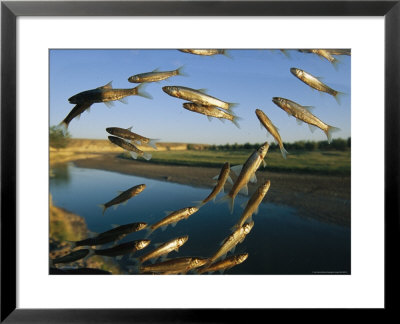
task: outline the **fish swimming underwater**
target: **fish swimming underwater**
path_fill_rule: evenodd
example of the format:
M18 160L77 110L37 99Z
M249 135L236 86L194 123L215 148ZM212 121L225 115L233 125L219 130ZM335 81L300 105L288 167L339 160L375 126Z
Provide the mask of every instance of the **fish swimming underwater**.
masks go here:
M145 184L141 184L136 186L135 186L128 189L120 193L119 195L108 202L99 206L102 207L103 213L110 207L114 205L118 205L125 202L131 198L137 195L143 191L146 187L146 185Z
M142 136L131 131L132 127L127 128L127 129L116 127L109 127L105 130L112 135L126 139L127 139L139 145L147 145L157 149L156 142L160 141L158 140L160 139L152 139Z
M150 244L150 240L134 240L136 241L131 241L124 243L118 245L110 248L104 249L97 249L93 251L97 255L112 257L118 257L127 254L133 255L136 251L141 250L148 246Z
M328 50L324 49L301 49L300 52L307 53L312 53L317 55L321 58L323 58L327 60L336 68L337 68L337 65L340 61L334 57L332 55Z
M153 264L146 265L142 265L139 269L139 273L145 273L166 274L185 274L191 270L195 269L204 265L208 260L207 258L191 257L182 257L171 259Z
M143 151L139 149L134 145L118 137L112 136L108 136L108 139L114 144L120 147L129 152L133 159L137 159L138 156L140 156L147 160L149 160L152 158L152 154Z
M186 74L183 71L184 66L181 66L181 67L175 70L169 71L160 71L156 69L151 72L143 73L134 75L128 78L128 81L132 83L156 82L158 82L169 78L173 76L181 75L181 76Z
M197 90L181 86L164 86L162 89L163 91L171 96L196 103L201 105L218 107L227 110L232 107L238 105L236 103L232 103L226 102L206 94L204 89Z
M64 256L55 258L50 260L50 265L52 268L55 264L64 263L68 263L76 261L82 259L86 257L87 258L92 255L91 251L88 249L80 249L75 251L74 251Z
M272 100L276 105L288 113L289 116L294 116L297 120L301 122L301 121L305 122L310 125L310 130L314 131L313 125L317 127L324 131L327 137L328 143L331 143L332 132L339 131L340 129L329 125L323 122L315 116L309 111L313 107L306 106L302 106L291 100L283 98L278 97L274 97Z
M344 93L337 91L333 89L321 82L319 78L312 75L300 69L296 68L291 68L290 70L292 74L298 78L300 80L312 88L313 88L319 91L327 93L333 96L338 103L339 105L340 103L340 96L344 95Z
M264 126L271 135L272 135L279 145L282 156L286 159L286 154L289 154L288 153L284 147L282 140L278 131L278 130L267 116L262 110L258 109L255 110L256 115L260 122L262 126Z

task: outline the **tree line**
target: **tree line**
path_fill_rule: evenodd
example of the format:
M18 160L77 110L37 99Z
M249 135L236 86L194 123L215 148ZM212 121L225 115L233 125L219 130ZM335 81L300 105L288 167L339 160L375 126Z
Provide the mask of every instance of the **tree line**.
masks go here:
M333 139L330 144L326 141L298 141L290 143L284 143L285 149L289 151L302 150L312 151L321 150L326 151L331 150L346 151L350 150L351 146L351 138L346 139L342 139ZM242 144L234 143L235 144L211 145L202 145L202 150L219 151L242 150L258 149L263 143L246 143ZM279 150L279 145L271 141L269 150L273 151L275 150ZM198 150L199 148L194 144L188 144L188 150Z

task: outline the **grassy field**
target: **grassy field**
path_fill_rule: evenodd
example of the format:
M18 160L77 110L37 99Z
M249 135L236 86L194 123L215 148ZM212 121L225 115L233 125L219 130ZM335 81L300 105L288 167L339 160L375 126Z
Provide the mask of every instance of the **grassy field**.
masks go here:
M266 157L267 169L273 171L320 174L335 175L350 175L350 151L293 151L288 155L286 160L282 157L280 152L269 152ZM151 152L153 157L149 162L152 163L176 165L200 166L209 167L219 167L225 162L230 162L232 165L243 164L254 150L224 151L197 151L187 150L185 151L171 151Z

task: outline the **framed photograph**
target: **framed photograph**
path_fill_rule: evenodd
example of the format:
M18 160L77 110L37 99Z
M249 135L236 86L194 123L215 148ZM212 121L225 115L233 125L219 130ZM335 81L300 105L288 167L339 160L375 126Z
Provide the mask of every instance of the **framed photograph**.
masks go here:
M393 309L390 293L395 286L391 248L398 245L398 217L387 217L398 214L398 113L399 1L279 1L224 1L30 2L2 1L2 108L1 319L7 322L112 322L145 321L224 322L267 309Z

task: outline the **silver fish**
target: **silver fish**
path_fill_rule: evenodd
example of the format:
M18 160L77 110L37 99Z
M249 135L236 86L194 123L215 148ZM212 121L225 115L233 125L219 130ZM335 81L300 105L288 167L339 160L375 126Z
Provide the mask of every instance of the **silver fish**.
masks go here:
M263 111L259 109L256 109L256 115L258 118L262 126L264 126L270 134L274 137L278 144L280 148L282 156L286 159L286 154L288 154L288 153L284 147L283 143L277 128L275 126Z
M292 74L298 78L300 80L309 86L319 91L327 93L333 96L338 103L339 105L340 103L340 96L344 94L344 93L337 91L333 89L321 82L319 78L312 75L300 69L296 68L291 68L290 70Z
M104 249L97 249L93 251L97 255L113 257L116 256L122 256L126 254L131 254L131 255L137 251L143 249L149 245L150 241L151 240L136 240L134 241L126 242L110 248Z
M130 143L135 143L139 145L147 145L157 149L156 142L160 141L158 140L160 139L152 139L142 136L131 131L132 127L127 128L127 129L116 127L109 127L105 130L109 133L115 136L130 140L132 142Z
M132 76L128 78L128 81L132 83L156 82L164 80L169 78L173 76L181 75L185 75L183 71L183 66L181 66L181 67L175 70L169 71L160 71L156 69L151 72L143 73L135 75Z
M224 55L230 57L230 56L227 51L228 50L222 49L180 49L178 50L185 53L196 54L194 55L208 56L217 55L219 54Z
M142 263L150 259L157 259L158 257L166 255L171 252L174 251L178 252L179 248L186 243L188 239L188 235L185 236L176 238L169 241L160 245L153 250L144 255L141 256L137 259Z
M276 105L288 113L289 116L294 116L297 120L301 122L301 121L305 122L310 125L310 130L312 131L314 130L313 125L323 130L327 137L328 143L331 143L332 132L339 131L340 129L329 125L323 122L315 116L308 110L314 107L306 106L302 106L295 102L288 99L278 97L274 97L272 100Z
M119 195L108 202L99 206L102 207L103 213L103 215L107 208L111 207L111 206L120 204L126 201L142 192L146 187L146 185L145 184L141 184L136 186L135 186L128 189L120 193Z
M224 260L220 261L208 266L209 267L203 267L196 271L200 274L202 273L220 271L218 272L223 273L224 271L229 269L244 262L248 257L248 253L243 254L235 255L225 258Z
M232 122L236 127L240 128L240 127L237 121L241 118L217 108L216 107L203 105L192 103L184 103L183 106L185 109L198 113L202 114L207 116L210 121L211 121L211 117L219 118L222 122L225 119L232 121Z
M162 89L163 91L171 96L196 103L201 105L219 107L226 110L236 105L236 103L232 103L226 102L206 94L204 89L197 90L181 86L164 86Z
M152 154L143 151L139 149L134 145L118 137L112 136L108 136L108 139L114 144L124 149L129 152L133 159L137 159L138 156L140 156L147 160L149 160L152 158Z
M223 166L220 172L219 176L217 176L217 182L214 188L210 194L205 199L200 202L200 205L203 205L213 199L215 200L216 197L221 190L223 190L225 184L227 180L231 183L233 183L229 175L230 171L230 163L226 162Z
M153 264L146 265L139 268L139 273L147 273L168 274L185 274L191 270L202 266L207 263L208 259L204 258L194 257L179 257L181 258L176 258Z
M233 214L234 200L237 194L241 191L246 195L248 194L248 189L247 185L249 181L255 184L257 181L255 173L263 161L268 151L269 147L268 141L266 142L256 150L247 160L243 165L238 165L231 168L232 171L238 175L238 176L232 187L230 191L222 200L230 200L230 209Z

